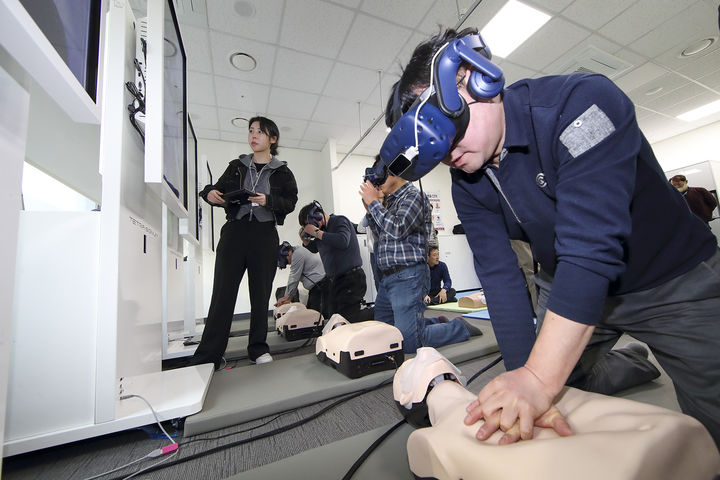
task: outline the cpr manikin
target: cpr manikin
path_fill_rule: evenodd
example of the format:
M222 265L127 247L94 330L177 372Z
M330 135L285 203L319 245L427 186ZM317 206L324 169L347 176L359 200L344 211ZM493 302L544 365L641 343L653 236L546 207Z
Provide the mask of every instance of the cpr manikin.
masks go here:
M289 341L298 339L316 337L320 335L323 319L320 313L312 309L307 309L305 305L301 303L295 302L282 305L275 308L273 315L275 319L275 325L277 332Z
M499 431L482 443L474 437L481 423L468 426L463 423L467 406L477 396L465 389L457 369L432 348L419 348L416 357L405 362L396 373L393 386L394 396L409 422L418 427L424 418L432 425L412 431L407 444L408 459L411 471L419 478L458 479L581 479L699 479L711 479L720 472L720 456L710 435L698 421L680 413L643 403L566 388L559 395L556 406L566 417L575 434L567 437L560 437L551 429L535 427L534 440L499 446L498 442L504 433Z
M325 325L322 336L318 338L316 345L316 354L319 360L336 369L351 378L356 378L373 373L385 370L394 369L403 362L404 356L402 348L402 334L396 327L382 322L371 320L355 323L350 323L338 314L334 314Z
M473 294L462 297L458 299L458 306L465 308L482 308L486 307L486 303L485 296L483 292L478 292Z

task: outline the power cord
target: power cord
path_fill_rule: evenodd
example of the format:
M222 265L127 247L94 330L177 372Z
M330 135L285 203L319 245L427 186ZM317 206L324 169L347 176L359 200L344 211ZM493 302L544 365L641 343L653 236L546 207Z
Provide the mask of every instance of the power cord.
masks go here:
M135 476L159 465L167 461L178 453L178 445L166 431L163 427L155 410L146 398L140 395L135 394L121 395L119 400L124 400L135 397L140 399L148 405L155 419L158 426L171 443L163 447L153 450L144 456L108 471L87 478L84 480L92 480L110 474L147 459L154 458L169 454L166 458L147 467L137 471L128 476L122 478L125 480Z
M467 382L466 385L468 385L483 373L499 363L503 358L501 354L487 365L474 374Z
M342 478L342 480L350 480L354 474L369 456L389 435L407 421L403 419L389 429L369 446L366 450L356 461ZM502 360L502 356L498 356L498 357L482 368L467 381L466 385L468 385L482 374L497 364Z
M371 387L352 393L329 405L312 415L293 423L259 435L245 439L239 440L222 445L200 452L183 457L162 465L156 464L142 470L144 473L177 465L234 447L276 435L290 430L316 419L330 410L343 403L364 394L378 389L392 383L392 378L382 382L375 386ZM236 434L242 432L232 432L234 433L221 436L199 439L200 440L213 440ZM291 409L279 415L267 422L267 423L291 411ZM196 440L191 440L180 444L183 446ZM125 480L121 477L115 477L110 480ZM306 406L314 405L321 402L316 402ZM248 430L260 427L258 426Z
M391 434L399 427L406 422L405 418L394 425L384 433L369 446L366 450L356 461L342 478L342 480L350 480L351 478L359 468L374 450Z

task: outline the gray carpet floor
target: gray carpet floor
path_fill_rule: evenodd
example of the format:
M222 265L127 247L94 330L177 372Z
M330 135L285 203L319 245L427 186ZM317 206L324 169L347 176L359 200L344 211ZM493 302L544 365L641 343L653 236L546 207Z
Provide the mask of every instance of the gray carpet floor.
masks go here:
M342 439L397 422L401 417L394 404L391 384L359 396L337 406L308 423L273 436L223 449L218 447L266 433L307 418L336 401L329 400L310 406L300 408L279 416L273 416L184 439L169 423L165 427L171 435L176 432L180 447L177 455L167 458L168 467L134 477L144 479L172 480L193 479L221 479ZM29 479L83 479L112 469L136 459L168 443L155 425L141 429L131 430L4 459L2 473L4 480ZM494 355L457 365L468 378L498 356ZM501 363L482 375L468 387L471 391L478 392L487 382L505 370ZM101 478L120 479L159 460L150 459ZM315 352L311 345L299 350L276 356L278 358ZM666 406L672 408L674 398L671 385L666 396ZM669 380L665 374L657 383L659 388L666 388ZM441 311L427 311L427 316L451 315ZM172 465L191 456L196 458ZM628 339L622 339L620 345L627 343ZM216 448L216 452L202 454Z

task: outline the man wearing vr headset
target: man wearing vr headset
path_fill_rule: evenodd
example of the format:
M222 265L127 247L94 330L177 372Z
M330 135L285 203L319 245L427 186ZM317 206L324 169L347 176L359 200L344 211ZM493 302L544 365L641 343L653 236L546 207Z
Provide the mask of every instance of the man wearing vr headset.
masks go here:
M301 228L301 236L305 237L304 243L310 250L319 252L326 274L330 282L329 291L329 314L338 313L350 322L367 320L365 313L361 312L361 305L367 289L366 278L362 265L358 241L353 225L346 216L332 214L328 216L316 200L300 209L298 218Z
M300 281L308 291L307 308L321 312L325 318L329 318L328 311L324 308L327 303L325 289L327 283L324 269L319 255L310 251L303 245L292 246L285 240L281 245L279 251L278 268L283 269L290 264L290 271L286 288L283 296L279 298L275 307L290 303L297 292L298 285Z
M720 444L720 329L716 320L720 306L720 255L714 235L693 215L666 180L648 142L637 125L633 104L611 81L599 75L578 74L522 80L503 90L502 72L490 60L490 53L475 30L447 31L418 46L390 98L385 116L392 129L381 150L381 158L398 174L411 181L422 176L442 161L452 168L454 203L474 255L476 272L484 288L494 328L508 371L490 382L468 407L467 424L486 419L476 436L483 441L500 428L504 433L502 444L532 438L533 423L545 421L562 434L572 433L552 401L566 383L590 389L622 389L635 379L622 378L618 370L605 371L609 350L624 331L647 344L673 381L682 411L700 420ZM537 339L533 342L532 311L509 239L526 239L540 265Z
M438 347L467 340L471 334L462 319L457 318L442 324L423 317L425 306L424 299L428 292L430 277L429 267L427 263L428 241L432 227L430 204L426 196L401 177L384 174L374 176L367 172L360 191L363 203L367 211L366 218L371 229L378 239L376 246L376 258L380 279L375 305L375 319L397 326L403 336L403 349L405 353L415 353L420 346ZM382 161L376 160L374 170ZM381 203L384 194L385 204Z

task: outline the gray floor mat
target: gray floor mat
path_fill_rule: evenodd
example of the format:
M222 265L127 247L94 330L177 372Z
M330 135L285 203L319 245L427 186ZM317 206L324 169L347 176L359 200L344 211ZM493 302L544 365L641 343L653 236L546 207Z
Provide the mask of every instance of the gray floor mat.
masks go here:
M377 385L393 377L394 371L380 372L356 379L351 379L318 361L313 353L288 358L261 365L255 365L219 371L213 377L201 412L186 418L184 436L190 436L245 422L343 394L354 392ZM484 356L498 351L496 339L490 327L482 325L484 335L472 338L468 341L439 348L438 350L452 362L457 363Z

